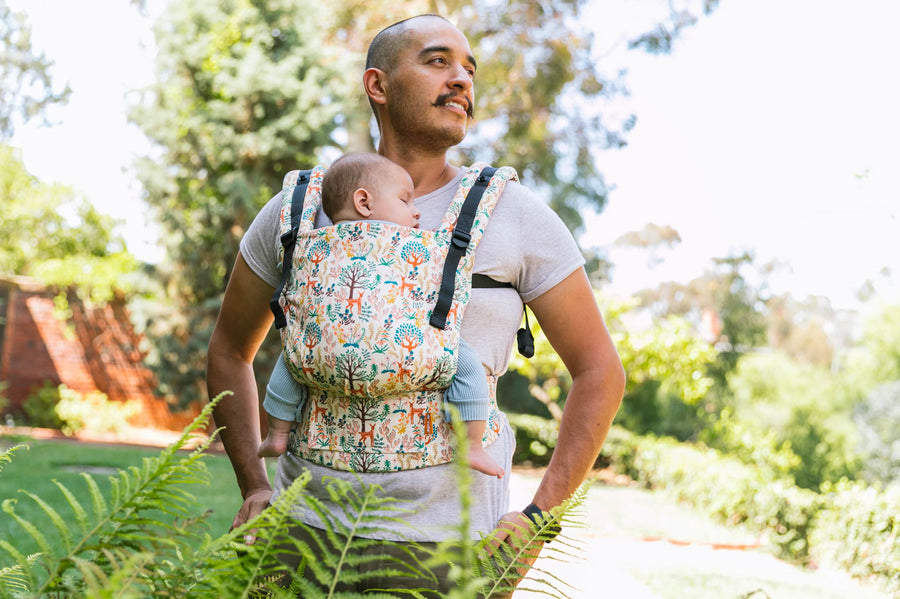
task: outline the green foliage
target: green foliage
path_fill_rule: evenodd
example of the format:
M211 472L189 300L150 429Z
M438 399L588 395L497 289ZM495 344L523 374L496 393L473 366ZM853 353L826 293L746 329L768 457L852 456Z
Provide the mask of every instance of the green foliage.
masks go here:
M42 386L32 391L28 396L22 406L26 416L26 423L31 426L44 428L61 429L62 423L56 411L56 406L60 399L60 390L58 386L46 380Z
M696 336L688 322L680 316L670 315L653 319L650 326L640 324L639 310L635 301L607 306L604 311L607 323L626 373L626 387L624 399L617 416L618 423L637 433L652 433L673 436L682 440L695 437L705 424L697 408L713 384L706 372L716 355L711 345Z
M858 345L850 350L843 357L842 374L848 387L856 391L859 397L864 397L879 385L890 383L900 380L900 304L879 304L864 317L862 337Z
M197 2L169 4L155 28L157 46L157 80L129 115L157 146L157 151L137 163L137 173L146 190L146 200L161 228L167 258L153 273L162 284L162 302L147 318L146 332L155 346L149 357L165 393L175 394L186 404L203 396L202 382L206 349L226 282L237 255L239 241L257 212L281 187L282 178L288 171L320 162L322 149L337 144L331 139L340 119L341 100L355 80L344 55L323 43L330 13L319 2L205 0ZM259 357L267 370L274 358L271 351Z
M516 439L516 445L513 462L517 464L548 465L558 437L559 424L556 420L548 419L532 415L509 413L507 417L515 433Z
M793 560L806 560L809 549L809 531L822 500L818 494L796 487L768 468L748 465L735 458L723 455L711 449L652 437L639 437L620 430L614 435L610 435L602 453L610 460L613 467L654 489L662 489L719 521L731 524L742 524L753 530L765 533L769 543L780 557Z
M894 485L884 490L857 482L825 483L820 493L798 487L770 467L743 463L738 459L707 448L648 436L637 436L615 425L611 430L602 451L602 459L614 469L654 489L664 490L703 513L728 524L740 524L761 534L764 541L782 558L806 564L811 559L836 562L858 578L878 580L886 589L895 591L899 588L900 526L897 516L900 511L900 487Z
M0 143L12 137L15 127L35 117L42 116L47 108L55 103L64 103L72 91L67 86L58 91L54 90L49 71L54 64L42 54L35 54L31 45L31 28L24 14L12 11L5 0L0 0Z
M867 579L874 578L878 580L885 591L897 595L900 591L900 484L894 484L882 490L859 482L842 481L827 485L822 489L832 500L817 516L817 523L812 535L813 554L816 559L837 564L858 578Z
M31 393L23 404L23 409L27 417L27 423L32 426L61 430L67 436L86 430L97 433L116 432L122 430L127 424L128 419L137 414L140 408L134 403L110 402L105 394L96 392L85 395L73 390L62 384L58 386L46 381L42 386Z
M339 583L355 581L353 569L379 559L380 544L362 536L377 532L371 522L402 518L405 506L383 495L379 487L334 480L328 485L329 500L344 507L347 526L304 491L308 479L301 477L264 512L241 527L214 539L204 532L207 514L193 515L198 502L187 486L209 481L205 450L211 439L189 453L179 451L208 420L217 397L175 443L158 456L110 477L110 492L106 495L91 475L81 474L89 490L90 503L85 504L66 486L56 481L62 503L25 490L19 492L39 507L41 525L18 514L16 498L3 501L3 512L17 523L22 532L0 542L0 551L14 562L0 570L0 597L191 597L195 598L312 596L359 597L359 593L338 591ZM553 510L549 519L526 534L520 547L492 563L485 555L487 539L476 545L466 540L467 515L460 524L461 542L441 544L435 552L405 550L411 559L391 561L390 572L429 574L431 568L451 562L449 577L460 585L445 596L454 599L469 599L505 586L513 569L538 549L538 543L556 523L573 524L573 511L584 499L587 488L583 487L565 504ZM318 512L326 523L325 534L316 533L311 544L291 534L297 504ZM531 584L548 596L565 597L562 581L549 580L546 572L534 571ZM547 550L560 559L578 558L576 547L562 535ZM285 572L281 559L291 554L305 561L305 571ZM461 487L467 490L471 474L464 461L457 463ZM26 537L41 550L29 556L19 547ZM366 596L422 595L417 592L386 589L384 593ZM0 454L0 466L9 461L14 448ZM241 539L253 532L257 542L247 546ZM360 578L387 572L383 567ZM456 434L465 435L461 425Z
M64 434L71 435L86 430L95 433L119 432L127 427L129 419L140 413L140 405L134 402L110 402L105 394L99 392L95 392L83 395L63 385L59 385L59 401L56 406L55 411L62 424L61 429Z
M4 569L0 578L0 596L8 597L25 588L28 596L45 596L52 593L61 593L65 596L91 596L105 584L118 581L125 596L148 596L155 587L151 564L178 561L178 552L199 522L189 518L188 510L193 498L185 486L206 480L202 457L209 440L186 457L178 457L178 449L209 419L210 406L186 429L179 441L161 453L159 457L145 459L142 467L133 467L110 478L111 492L105 498L93 477L83 473L84 481L90 490L90 506L78 501L69 489L58 483L59 490L65 496L69 515L61 513L44 499L24 490L20 492L41 507L45 516L40 527L18 515L15 508L17 500L10 498L3 501L2 509L42 551L35 557L24 556L10 541L0 540L0 546L15 562L14 566ZM50 544L48 533L60 539L61 547ZM172 520L183 518L182 522L161 521L160 515Z
M130 281L125 275L136 270L136 261L126 250L124 240L114 232L116 221L98 212L87 200L80 198L68 187L40 182L26 171L17 150L0 144L0 197L4 198L4 214L0 224L0 272L34 277L49 285L64 288L75 287L83 299L100 302L110 300L117 292L129 290Z
M800 364L779 353L758 353L744 356L728 380L733 393L731 401L734 419L741 421L746 428L761 436L773 434L776 445L789 444L789 448L799 459L791 473L797 483L804 488L815 489L825 480L836 481L843 477L853 477L859 472L860 464L855 452L856 434L849 408L844 405L843 394L835 387L835 380L828 370L809 364ZM726 445L716 445L725 451L731 449Z
M853 418L859 432L860 442L859 448L865 457L864 472L868 478L875 480L900 482L900 443L897 432L900 428L900 381L878 387L862 402L854 407Z

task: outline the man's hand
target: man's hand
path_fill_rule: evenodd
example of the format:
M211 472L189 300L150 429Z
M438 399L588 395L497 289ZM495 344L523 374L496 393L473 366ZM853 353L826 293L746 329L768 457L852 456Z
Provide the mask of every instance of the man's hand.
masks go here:
M249 494L245 499L233 521L230 531L244 524L260 514L268 506L272 493L272 489L260 489ZM256 541L256 531L252 530L243 537L246 544L251 545Z
M503 579L514 589L525 576L538 557L544 542L535 540L535 530L530 519L520 511L511 511L502 516L496 529L491 533L485 546L487 553L493 557L494 564L498 569L505 568L510 561L510 554L516 564L514 570L515 574L508 575Z

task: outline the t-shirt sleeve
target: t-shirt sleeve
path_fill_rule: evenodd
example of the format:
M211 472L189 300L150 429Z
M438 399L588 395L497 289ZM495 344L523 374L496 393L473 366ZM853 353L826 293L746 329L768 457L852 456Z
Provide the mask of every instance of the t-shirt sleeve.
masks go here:
M508 193L503 196L501 203L509 202L518 208L519 228L520 233L516 238L522 258L515 285L523 301L527 303L548 291L584 265L585 259L573 236L557 214L546 204L526 188L513 182L508 187Z
M278 261L278 248L280 243L279 226L281 206L281 194L277 195L269 200L256 216L240 242L240 252L246 262L253 272L273 288L277 288L281 277Z

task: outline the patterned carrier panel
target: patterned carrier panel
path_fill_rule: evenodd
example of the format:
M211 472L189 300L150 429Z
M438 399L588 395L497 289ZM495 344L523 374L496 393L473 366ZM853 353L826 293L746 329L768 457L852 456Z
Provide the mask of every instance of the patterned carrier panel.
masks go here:
M517 176L511 168L499 168L489 184L476 213L470 244L458 267L453 301L443 331L428 324L437 298L453 228L467 193L484 165L475 165L465 171L460 187L437 230L421 230L383 222L351 222L315 229L313 223L321 202L322 167L314 168L308 188L290 277L281 300L288 324L281 331L286 363L296 379L309 387L310 396L291 448L298 456L333 468L360 471L390 471L445 463L452 459L452 433L442 421L442 395L456 371L460 323L471 293L471 274L475 250L506 181ZM287 175L283 191L282 232L290 229L290 204L297 177L296 171ZM488 426L485 442L492 442L497 432Z

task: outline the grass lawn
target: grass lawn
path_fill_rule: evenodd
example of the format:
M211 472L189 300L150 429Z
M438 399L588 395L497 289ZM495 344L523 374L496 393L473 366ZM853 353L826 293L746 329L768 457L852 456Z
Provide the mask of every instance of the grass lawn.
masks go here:
M0 465L0 500L15 499L15 512L30 521L46 532L49 528L41 528L46 517L42 509L30 498L18 491L26 490L42 498L65 517L71 513L63 494L53 481L58 481L69 489L88 510L91 503L87 485L80 473L88 472L105 493L110 488L109 476L129 466L140 466L144 458L158 456L162 449L92 444L69 441L52 441L23 439L18 441L29 446L27 450L22 449L14 452L11 463ZM212 510L208 519L210 535L216 536L227 531L240 504L240 495L229 461L224 455L210 454L205 460L210 476L210 484L191 485L190 492L197 498L197 506L192 515L200 515L206 510ZM0 512L0 538L8 540L20 550L35 551L36 547L14 520L4 512ZM0 439L0 451L12 444L10 439ZM9 556L1 555L0 564L9 564Z

